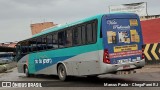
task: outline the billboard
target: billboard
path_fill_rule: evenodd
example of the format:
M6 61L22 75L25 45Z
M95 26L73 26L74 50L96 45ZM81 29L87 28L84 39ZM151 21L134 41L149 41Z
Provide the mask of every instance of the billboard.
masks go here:
M147 3L145 2L142 2L138 3L133 3L129 4L115 5L116 6L112 5L114 6L109 6L109 9L110 13L121 12L126 12L135 13L139 15L140 16L147 16Z

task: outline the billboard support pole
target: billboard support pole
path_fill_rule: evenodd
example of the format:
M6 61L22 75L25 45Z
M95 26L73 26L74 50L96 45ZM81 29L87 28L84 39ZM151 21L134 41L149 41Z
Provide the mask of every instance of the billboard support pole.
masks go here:
M110 12L110 6L108 6L109 10L109 14Z
M146 13L148 17L148 9L147 2L145 2L146 4Z

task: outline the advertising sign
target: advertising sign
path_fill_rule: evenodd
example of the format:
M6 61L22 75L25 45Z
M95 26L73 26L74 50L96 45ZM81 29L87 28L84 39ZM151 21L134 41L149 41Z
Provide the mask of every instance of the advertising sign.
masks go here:
M109 59L110 57L111 64L120 64L124 63L137 61L141 60L142 52L142 36L140 30L140 24L138 20L139 19L133 18L135 17L130 17L118 18L115 16L113 16L117 18L109 17L104 16L102 19L102 32L103 36L104 48L108 50L109 54Z
M113 11L113 13L118 12L126 12L135 13L139 15L140 16L147 16L147 3L143 2L139 3L125 4L119 5L109 6L109 10L112 14Z

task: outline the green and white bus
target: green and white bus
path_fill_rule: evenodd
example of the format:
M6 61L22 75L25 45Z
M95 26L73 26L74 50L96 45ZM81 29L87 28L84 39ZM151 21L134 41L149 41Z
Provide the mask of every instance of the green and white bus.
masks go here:
M143 67L145 63L142 45L143 44L141 27L139 17L138 15L130 13L115 13L113 14L104 14L98 15L81 20L70 24L62 25L50 28L40 33L35 35L31 38L18 42L16 47L17 51L17 55L18 65L17 63L19 73L25 73L27 77L32 74L37 75L37 74L58 75L61 80L66 80L67 76L96 76L104 74L113 73L120 71L128 71Z

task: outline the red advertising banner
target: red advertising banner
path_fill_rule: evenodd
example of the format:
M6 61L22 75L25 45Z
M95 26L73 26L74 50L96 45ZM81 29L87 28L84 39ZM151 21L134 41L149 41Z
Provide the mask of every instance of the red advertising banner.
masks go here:
M109 54L109 57L112 58L124 57L127 56L140 55L142 54L142 51L140 50L136 50L132 51L122 52L113 53Z

